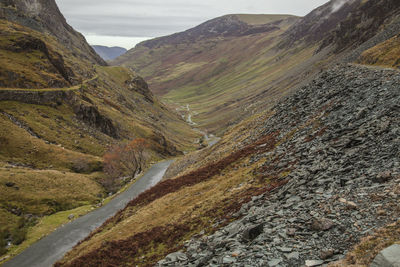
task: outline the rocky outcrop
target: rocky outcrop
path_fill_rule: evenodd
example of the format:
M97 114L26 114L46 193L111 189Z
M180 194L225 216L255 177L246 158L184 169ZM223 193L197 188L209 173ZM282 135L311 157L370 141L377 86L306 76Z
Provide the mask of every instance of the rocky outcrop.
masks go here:
M336 52L340 52L349 48L355 48L367 41L384 29L392 17L400 15L400 2L396 0L370 0L366 1L355 1L355 7L351 11L329 34L324 40L319 49L320 50L330 45L334 45ZM393 36L388 35L387 39Z
M93 63L101 65L107 65L107 63L97 55L93 49L88 45L84 37L73 29L66 21L64 17L59 10L55 0L6 0L0 2L0 19L5 19L39 31L49 33L57 38L59 42L78 53L81 58L85 58Z
M53 51L49 51L49 50L45 42L40 39L30 35L24 35L24 37L16 40L9 48L8 50L18 53L36 51L43 53L47 59L56 70L53 72L57 72L64 78L65 82L57 85L53 84L49 86L56 87L67 87L74 83L73 79L75 75L73 71L65 65L63 57L59 54Z
M317 8L302 18L295 24L284 34L286 36L279 46L283 47L292 47L297 41L303 40L309 43L319 42L320 41L327 37L330 32L335 29L340 22L346 19L350 12L357 8L362 0L339 1L341 0L332 0L327 3ZM344 4L340 5L341 1Z
M136 76L131 79L126 81L125 83L128 88L129 89L133 91L137 92L145 97L145 100L151 103L154 103L154 97L152 93L149 88L148 84L146 82L142 77L138 76Z
M245 143L252 143L260 136L278 132L280 141L274 150L263 154L253 154L251 162L263 166L256 171L260 179L275 177L285 185L270 192L255 197L232 216L238 219L209 236L200 236L186 242L184 248L177 257L168 257L159 262L159 266L319 266L342 258L350 248L362 237L382 226L400 219L399 201L400 163L400 92L398 88L400 73L395 71L348 65L340 65L323 73L315 80L275 106L273 114L268 120L260 124Z
M47 91L31 90L0 90L0 101L15 101L29 104L48 105L55 106L59 105L66 99L71 97L72 91L60 90Z
M99 130L105 134L111 137L116 138L119 138L117 129L114 125L111 120L100 113L97 107L90 105L86 105L82 103L76 103L73 108L76 115L78 119L84 122L90 126Z

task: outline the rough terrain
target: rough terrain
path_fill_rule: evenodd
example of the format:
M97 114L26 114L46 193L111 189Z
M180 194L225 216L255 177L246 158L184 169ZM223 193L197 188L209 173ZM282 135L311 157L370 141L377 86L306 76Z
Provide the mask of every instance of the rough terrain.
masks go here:
M400 73L393 70L378 69L351 65L341 65L323 73L315 80L287 99L282 101L273 109L275 115L260 124L258 135L279 132L280 137L290 135L288 139L279 144L274 150L265 154L253 155L253 161L260 162L264 168L260 175L268 176L286 169L286 174L279 179L287 181L286 185L271 192L255 197L235 214L239 219L209 236L200 236L185 243L185 249L180 252L172 254L159 262L159 266L318 266L342 258L350 248L364 236L389 223L397 222L400 218L399 198L400 166L400 120L400 93L399 89Z

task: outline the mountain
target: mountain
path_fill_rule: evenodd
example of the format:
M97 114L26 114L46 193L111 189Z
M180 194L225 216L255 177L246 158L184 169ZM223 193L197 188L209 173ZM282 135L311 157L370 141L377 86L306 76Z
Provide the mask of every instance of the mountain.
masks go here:
M239 121L247 114L251 114L254 109L255 95L264 92L267 81L272 81L277 78L266 75L277 60L274 53L269 52L279 41L282 34L300 18L287 15L228 15L207 22L187 31L169 36L143 42L115 60L112 64L126 66L139 73L149 82L150 87L155 94L160 96L173 107L179 108L188 104L199 115L193 116L195 123L211 132L222 132L227 126ZM242 90L244 85L251 86L252 90ZM263 52L265 56L260 57Z
M162 182L142 194L69 252L56 266L108 265L169 266L321 266L325 264L336 266L368 266L380 250L399 241L399 146L399 81L397 41L400 15L400 2L392 0L342 1L334 0L318 8L303 18L297 18L278 30L243 36L236 17L232 32L217 30L221 36L204 37L208 31L197 28L202 37L181 33L142 44L115 61L134 68L149 78L155 93L178 105L190 104L186 109L193 109L194 121L206 129L224 129L220 140L215 146L188 154L174 163ZM227 60L218 72L210 72L213 63L223 57ZM237 102L225 102L234 98Z
M1 6L0 17L6 20L41 32L50 34L70 50L75 50L74 52L78 53L79 57L88 60L93 63L101 65L107 65L94 51L87 43L83 35L77 32L69 25L67 23L64 17L59 10L55 1L39 0L30 1L16 0L3 0L0 4Z
M104 60L109 61L107 60L112 60L122 55L127 52L127 49L120 47L109 47L97 45L94 45L92 46L98 55L99 54Z
M122 147L134 140L144 140L147 148L146 157L140 160L145 162L138 169L145 169L151 162L175 156L198 147L194 143L200 136L176 113L171 111L152 94L144 80L126 68L108 66L87 43L83 36L67 24L58 9L54 0L41 1L8 0L0 2L0 156L0 254L14 255L67 221L69 213L83 214L102 202L109 194L113 194L134 177L128 176L124 178L107 176L103 170L106 163L102 157L113 147Z
M200 127L211 132L221 134L230 126L267 108L271 108L274 103L282 97L289 94L295 89L295 85L312 78L322 68L329 67L344 53L374 36L384 29L378 25L396 25L392 20L399 4L395 1L383 1L377 2L355 0L349 1L331 1L313 11L303 18L281 15L277 16L231 15L215 19L184 32L143 42L115 60L112 64L125 66L133 69L147 80L153 92L170 105L176 108L189 105L193 113L192 119ZM383 13L373 13L373 5L379 6ZM357 24L364 30L351 32ZM350 61L354 61L360 55L356 53ZM390 36L395 34L395 26Z

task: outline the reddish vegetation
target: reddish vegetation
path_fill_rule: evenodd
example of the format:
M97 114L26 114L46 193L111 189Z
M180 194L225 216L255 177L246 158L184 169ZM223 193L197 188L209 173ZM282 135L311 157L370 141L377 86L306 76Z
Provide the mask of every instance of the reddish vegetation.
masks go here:
M145 160L144 152L148 146L146 139L138 138L125 145L118 145L111 148L104 156L104 165L103 169L106 174L110 177L113 183L117 179L123 175L128 175L134 177L136 173L140 172L144 164Z
M287 181L273 178L270 183L263 187L255 186L241 192L230 198L225 199L221 204L201 215L201 218L192 218L191 221L184 224L172 224L161 227L156 227L144 232L139 233L124 240L111 241L105 242L99 250L92 251L72 261L68 266L120 266L127 262L133 265L150 266L168 254L181 248L181 241L188 238L189 233L194 234L199 229L205 229L209 232L216 231L210 225L210 220L200 220L203 218L211 218L220 222L219 227L226 225L232 220L232 215L240 209L243 204L249 202L253 196L261 195L285 184ZM273 149L276 143L276 139L277 133L273 133L260 139L256 142L230 155L219 161L206 166L190 173L174 179L164 181L143 193L137 198L129 203L128 206L138 206L145 205L163 196L177 191L186 186L192 186L196 184L207 180L220 173L229 165L254 153L262 153ZM116 214L117 215L110 219L100 228L94 232L82 242L86 241L97 233L102 231L107 225L116 223L122 220L124 213L124 209ZM163 255L151 255L144 258L136 257L143 250L148 252L162 243L167 249L163 251ZM58 263L54 266L64 266Z
M272 149L276 143L275 137L278 134L274 133L260 139L260 140L230 155L215 163L212 163L190 173L174 179L167 180L162 182L138 196L138 197L129 203L128 206L146 205L151 202L166 195L180 190L181 188L191 186L207 180L218 174L231 164L256 152L268 151ZM261 145L266 145L261 148L259 146Z

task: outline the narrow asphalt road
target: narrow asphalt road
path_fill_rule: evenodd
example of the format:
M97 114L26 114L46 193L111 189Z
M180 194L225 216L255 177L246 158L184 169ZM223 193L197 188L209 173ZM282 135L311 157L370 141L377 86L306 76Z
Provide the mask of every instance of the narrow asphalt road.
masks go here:
M61 227L46 237L37 242L14 258L2 265L2 267L47 267L52 266L55 262L63 257L65 253L72 249L78 242L88 236L92 231L101 226L104 222L118 211L126 206L128 202L135 198L141 193L155 185L161 180L167 169L173 161L166 161L154 165L135 183L127 190L114 198L106 205Z

